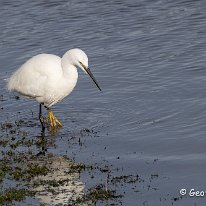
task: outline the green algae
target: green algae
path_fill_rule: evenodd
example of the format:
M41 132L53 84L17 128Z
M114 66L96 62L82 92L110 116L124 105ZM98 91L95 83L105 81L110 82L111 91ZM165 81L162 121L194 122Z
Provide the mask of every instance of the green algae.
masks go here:
M16 186L8 188L3 188L0 194L0 205L11 205L14 201L19 202L23 201L27 197L32 197L38 193L38 187L42 187L46 188L46 191L55 194L57 188L63 186L68 183L72 183L70 179L66 178L62 179L44 179L43 177L54 172L55 169L50 166L49 161L53 156L49 154L40 157L36 155L33 149L35 147L41 148L48 146L48 139L40 137L41 142L38 137L30 137L22 128L25 123L25 120L18 120L13 123L8 122L0 124L0 128L2 132L0 143L1 152L0 167L0 186L7 180L14 181ZM91 202L96 203L99 201L105 201L111 199L118 199L122 197L122 194L117 194L116 185L120 183L134 183L140 180L138 176L125 175L117 177L118 176L113 177L112 174L111 165L96 165L98 164L87 165L83 162L77 163L68 159L67 157L61 157L70 164L65 170L65 175L86 172L89 174L91 179L95 178L94 171L100 172L104 176L109 175L105 184L99 183L92 187L86 190L84 195L76 198L74 205L81 203ZM82 132L87 134L93 133L95 132L85 128Z
M2 205L10 203L14 201L18 201L19 202L25 199L25 197L30 196L34 196L35 194L36 193L27 189L19 189L13 188L9 188L7 189L1 194L0 195L0 205Z

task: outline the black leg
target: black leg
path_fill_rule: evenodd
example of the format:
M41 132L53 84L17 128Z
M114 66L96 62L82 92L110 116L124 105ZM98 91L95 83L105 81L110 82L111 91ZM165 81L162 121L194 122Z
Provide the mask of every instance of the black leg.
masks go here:
M44 119L42 115L42 106L40 103L39 108L39 118L42 128L42 133L46 132L45 131L45 126Z
M48 110L46 111L50 110L50 108L44 105L44 107Z

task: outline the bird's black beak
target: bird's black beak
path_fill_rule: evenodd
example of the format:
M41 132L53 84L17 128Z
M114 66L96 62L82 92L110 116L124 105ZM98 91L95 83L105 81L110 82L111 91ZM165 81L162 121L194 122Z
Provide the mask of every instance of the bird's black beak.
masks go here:
M94 82L96 86L97 86L100 91L101 91L101 89L96 80L91 72L91 71L88 67L86 68L85 66L84 68L86 72L91 78Z
M97 86L100 91L101 91L101 89L96 80L91 72L92 71L81 62L79 62L84 69L85 71L91 78L94 82L96 86Z

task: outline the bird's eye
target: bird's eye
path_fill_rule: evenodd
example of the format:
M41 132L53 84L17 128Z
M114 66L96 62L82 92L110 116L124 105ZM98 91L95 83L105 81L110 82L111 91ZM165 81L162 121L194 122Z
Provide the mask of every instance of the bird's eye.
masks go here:
M83 63L79 61L80 65L85 69L86 69L86 67Z

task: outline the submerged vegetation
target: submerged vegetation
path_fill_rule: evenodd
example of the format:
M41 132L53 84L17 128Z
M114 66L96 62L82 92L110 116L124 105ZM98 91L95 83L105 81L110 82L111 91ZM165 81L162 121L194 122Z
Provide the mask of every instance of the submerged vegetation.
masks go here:
M0 126L1 131L0 138L0 193L0 205L18 205L18 201L21 204L30 199L29 204L32 205L32 199L36 201L39 200L39 205L77 205L81 206L92 205L96 205L99 201L103 202L113 201L115 205L122 205L121 200L125 193L123 192L126 185L131 185L133 192L139 192L139 184L144 182L143 178L136 174L132 175L124 174L120 168L115 168L106 161L100 164L93 164L89 165L82 162L77 163L73 160L69 159L67 155L63 156L55 155L46 150L49 148L56 148L55 141L52 136L48 138L41 135L35 136L27 132L28 127L32 127L34 126L31 122L27 123L23 120L17 120L19 121L1 123ZM72 135L71 141L75 142L74 145L82 146L84 141L83 137L88 137L88 135L93 135L96 137L97 133L92 129L83 129L79 131L79 136ZM86 175L89 186L80 181L80 175L82 174ZM158 174L153 174L147 179L150 182L158 178Z
M25 199L26 196L34 196L35 194L36 193L27 189L19 189L13 188L9 188L7 189L2 193L0 193L0 205L2 205L10 203L14 201L18 201L19 202Z
M18 120L13 123L7 122L1 124L1 133L0 146L1 150L0 157L0 185L1 189L0 194L0 205L16 204L14 203L25 201L26 198L31 197L29 198L39 197L43 199L42 193L50 194L52 200L52 196L58 195L58 191L75 193L75 184L80 185L81 192L71 199L71 204L80 205L90 203L94 204L99 201L105 201L111 199L120 199L123 195L118 193L115 189L116 185L123 180L125 183L138 182L138 178L130 176L124 176L114 177L112 174L112 167L105 165L87 165L82 162L80 163L76 163L66 157L56 156L47 152L44 148L48 143L46 138L40 136L38 137L31 137L27 132L22 129L25 124L24 120ZM97 183L90 188L84 190L84 185L77 180L82 172L86 172L90 174L90 178L93 179L95 171L101 172L103 176L106 176L106 181ZM88 129L83 129L80 133L82 137L84 131L87 134L95 132ZM40 200L40 201L39 205L48 205ZM73 188L72 191L68 192L68 188Z

